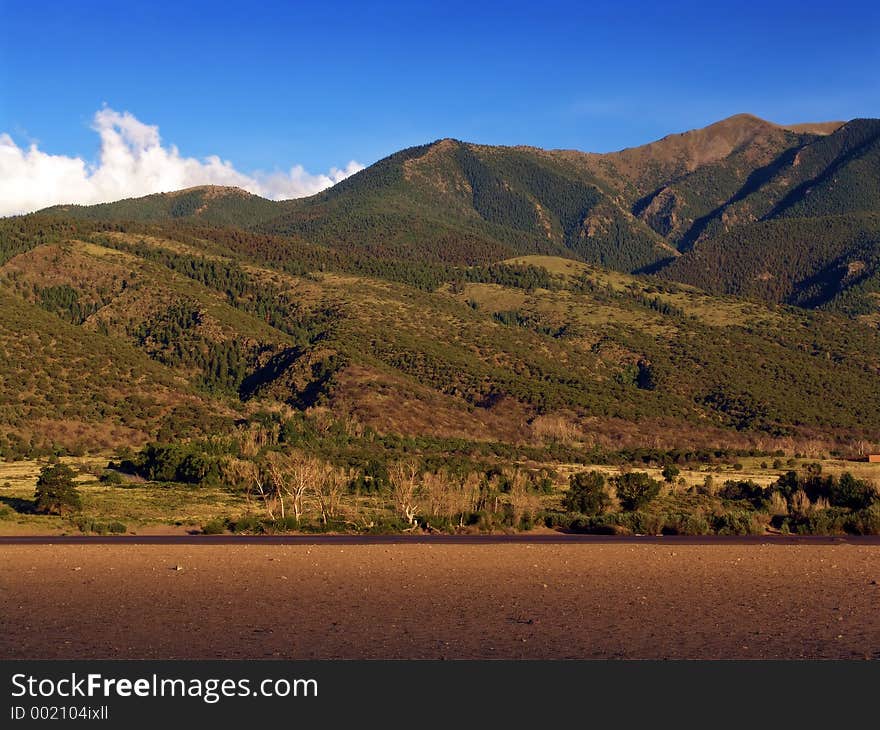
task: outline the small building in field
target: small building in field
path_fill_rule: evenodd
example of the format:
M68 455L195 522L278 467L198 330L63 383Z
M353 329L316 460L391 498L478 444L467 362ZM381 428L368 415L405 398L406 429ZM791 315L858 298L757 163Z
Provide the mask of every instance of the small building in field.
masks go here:
M867 458L867 461L871 463L880 463L880 454L869 454Z

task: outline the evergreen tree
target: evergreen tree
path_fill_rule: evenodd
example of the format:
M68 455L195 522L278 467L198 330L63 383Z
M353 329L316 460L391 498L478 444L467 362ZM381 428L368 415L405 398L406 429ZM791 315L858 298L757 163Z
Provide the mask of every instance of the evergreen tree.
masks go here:
M646 505L658 495L661 487L660 482L650 478L648 474L643 472L630 472L614 477L612 481L616 487L617 495L622 507L627 510L637 510Z
M41 472L36 485L35 497L36 511L41 513L63 515L81 509L81 499L74 480L75 472L63 463L44 467Z
M610 504L611 500L605 488L605 476L600 471L574 473L570 478L570 487L563 499L563 506L567 511L593 515L603 512Z

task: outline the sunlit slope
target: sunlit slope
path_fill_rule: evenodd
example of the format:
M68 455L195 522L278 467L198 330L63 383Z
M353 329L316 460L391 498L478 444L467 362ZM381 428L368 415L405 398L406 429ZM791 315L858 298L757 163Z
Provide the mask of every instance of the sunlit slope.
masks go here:
M311 328L311 336L275 354L241 383L240 396L286 402L299 408L330 406L387 430L407 432L486 429L504 437L547 413L566 412L575 420L671 421L684 430L698 424L781 433L802 429L836 427L859 429L873 428L878 346L878 334L860 326L841 336L839 319L709 295L689 287L639 278L559 258L527 257L509 261L512 271L549 271L549 277L538 287L524 274L509 281L451 282L431 292L367 276L325 272L295 276L258 264L226 259L226 265L252 282L254 290L267 290L297 304L299 315ZM182 271L186 255L169 263ZM216 287L229 277L221 273ZM851 393L862 393L856 404ZM211 289L210 277L201 282Z
M105 225L110 221L149 222L186 229L217 226L273 237L279 248L311 249L313 256L370 262L380 274L395 266L487 264L520 255L562 256L626 272L654 272L704 288L821 308L874 273L872 252L863 253L863 230L880 211L880 120L858 119L849 122L782 126L742 113L700 129L671 135L642 146L605 154L482 145L446 139L396 152L319 194L299 200L269 201L233 188L207 186L95 206L57 206L49 212ZM763 265L767 259L777 262L774 271ZM847 276L835 276L843 265Z
M285 244L290 239L164 225L147 234L128 230L77 230L77 236L35 244L7 259L0 272L7 295L39 315L37 329L48 323L78 343L110 342L180 387L179 404L193 397L223 413L283 408L324 411L355 429L518 443L546 439L548 419L576 430L587 443L713 443L750 438L807 437L832 430L839 436L875 433L880 420L879 337L875 329L834 316L708 294L687 285L619 272L563 257L518 255L489 266L393 269L395 280L368 273L369 262L317 257L316 250ZM53 379L37 357L27 365L48 383ZM86 411L78 417L95 424L99 417Z
M63 321L54 315L11 294L3 287L0 292L0 447L5 455L25 454L34 446L46 449L56 447L74 451L139 444L163 431L167 437L205 430L222 429L229 420L229 409L202 399L186 382L125 343Z

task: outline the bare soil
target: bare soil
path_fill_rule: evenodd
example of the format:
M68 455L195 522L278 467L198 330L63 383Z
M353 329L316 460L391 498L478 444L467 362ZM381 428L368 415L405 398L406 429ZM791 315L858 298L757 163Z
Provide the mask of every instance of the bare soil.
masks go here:
M745 658L880 658L880 547L867 545L635 545L631 544L367 545L3 545L0 563L0 658Z

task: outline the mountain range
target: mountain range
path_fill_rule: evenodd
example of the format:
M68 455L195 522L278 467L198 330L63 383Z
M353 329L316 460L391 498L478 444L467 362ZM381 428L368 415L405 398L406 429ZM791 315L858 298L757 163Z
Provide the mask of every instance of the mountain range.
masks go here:
M93 206L63 205L0 222L0 391L0 452L8 455L126 445L234 428L263 411L282 409L336 422L355 432L548 447L561 441L589 448L779 444L817 442L842 450L857 439L880 439L880 119L783 126L739 114L707 127L610 154L479 145L447 139L397 152L312 198L269 201L238 189L206 186Z

